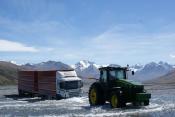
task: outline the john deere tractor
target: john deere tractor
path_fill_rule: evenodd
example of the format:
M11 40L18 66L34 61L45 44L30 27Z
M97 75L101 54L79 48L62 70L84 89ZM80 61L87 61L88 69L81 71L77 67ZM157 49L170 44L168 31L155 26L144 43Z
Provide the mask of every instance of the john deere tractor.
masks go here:
M147 93L145 89L144 91L144 86L141 84L127 79L127 74L128 68L126 67L122 67L118 66L120 67L105 67L99 68L100 72L100 76L99 80L92 84L89 90L89 102L91 106L98 105L103 105L106 101L110 102L110 104L112 108L116 108L125 107L126 105L126 103L131 103L135 105L141 106L142 105L146 106L149 105L149 99L151 98L151 94ZM134 72L131 73L134 74Z

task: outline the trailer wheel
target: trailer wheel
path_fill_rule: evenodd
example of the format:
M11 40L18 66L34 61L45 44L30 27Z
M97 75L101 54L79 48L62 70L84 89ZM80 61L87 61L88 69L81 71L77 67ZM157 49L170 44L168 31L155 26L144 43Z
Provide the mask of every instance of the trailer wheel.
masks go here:
M25 94L22 90L18 90L19 96L25 96Z
M57 94L56 95L56 99L58 100L63 99L61 95Z
M119 94L118 96L116 92L112 92L110 98L110 102L111 108L119 108L120 106L120 98Z
M99 105L103 105L105 102L105 101L102 89L101 88L100 84L96 83L92 84L89 90L89 96L88 94L89 98L89 102L91 106Z

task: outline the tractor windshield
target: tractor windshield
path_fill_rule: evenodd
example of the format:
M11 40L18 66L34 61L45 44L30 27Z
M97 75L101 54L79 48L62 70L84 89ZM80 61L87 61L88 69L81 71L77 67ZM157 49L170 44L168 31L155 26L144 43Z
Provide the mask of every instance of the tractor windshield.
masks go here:
M113 70L109 72L110 78L111 80L120 79L126 79L125 70L121 69L122 70Z

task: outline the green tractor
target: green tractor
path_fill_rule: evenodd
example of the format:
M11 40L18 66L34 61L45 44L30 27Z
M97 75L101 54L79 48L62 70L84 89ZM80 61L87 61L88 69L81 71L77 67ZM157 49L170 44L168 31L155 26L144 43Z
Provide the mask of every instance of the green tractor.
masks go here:
M126 103L131 103L135 105L141 106L142 105L146 106L149 105L149 99L151 98L151 94L147 93L144 89L144 87L142 84L129 80L127 80L128 74L127 76L128 67L123 67L117 66L119 67L105 67L99 68L100 72L100 79L91 85L90 89L89 90L89 102L91 106L99 105L103 105L106 101L110 102L111 107L114 108L118 108L125 107L126 105ZM131 73L134 75L134 72Z

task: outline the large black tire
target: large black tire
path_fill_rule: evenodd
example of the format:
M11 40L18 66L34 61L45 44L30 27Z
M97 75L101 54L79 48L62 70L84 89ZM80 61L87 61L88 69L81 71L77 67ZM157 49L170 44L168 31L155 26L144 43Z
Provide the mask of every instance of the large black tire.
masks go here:
M59 100L63 99L64 98L60 96L62 95L56 94L56 99Z
M126 107L126 103L125 100L124 100L120 98L121 103L120 106L121 107Z
M102 89L100 84L96 82L92 84L89 90L89 95L88 93L89 98L89 102L91 106L99 105L103 105L105 102L103 89Z
M149 104L149 100L145 101L144 102L144 106L148 106Z
M120 94L120 107L126 107L126 100L124 96L125 95Z
M19 96L25 96L25 92L21 90L18 90Z
M111 108L120 108L121 107L120 96L117 92L112 92L110 96L110 104Z

